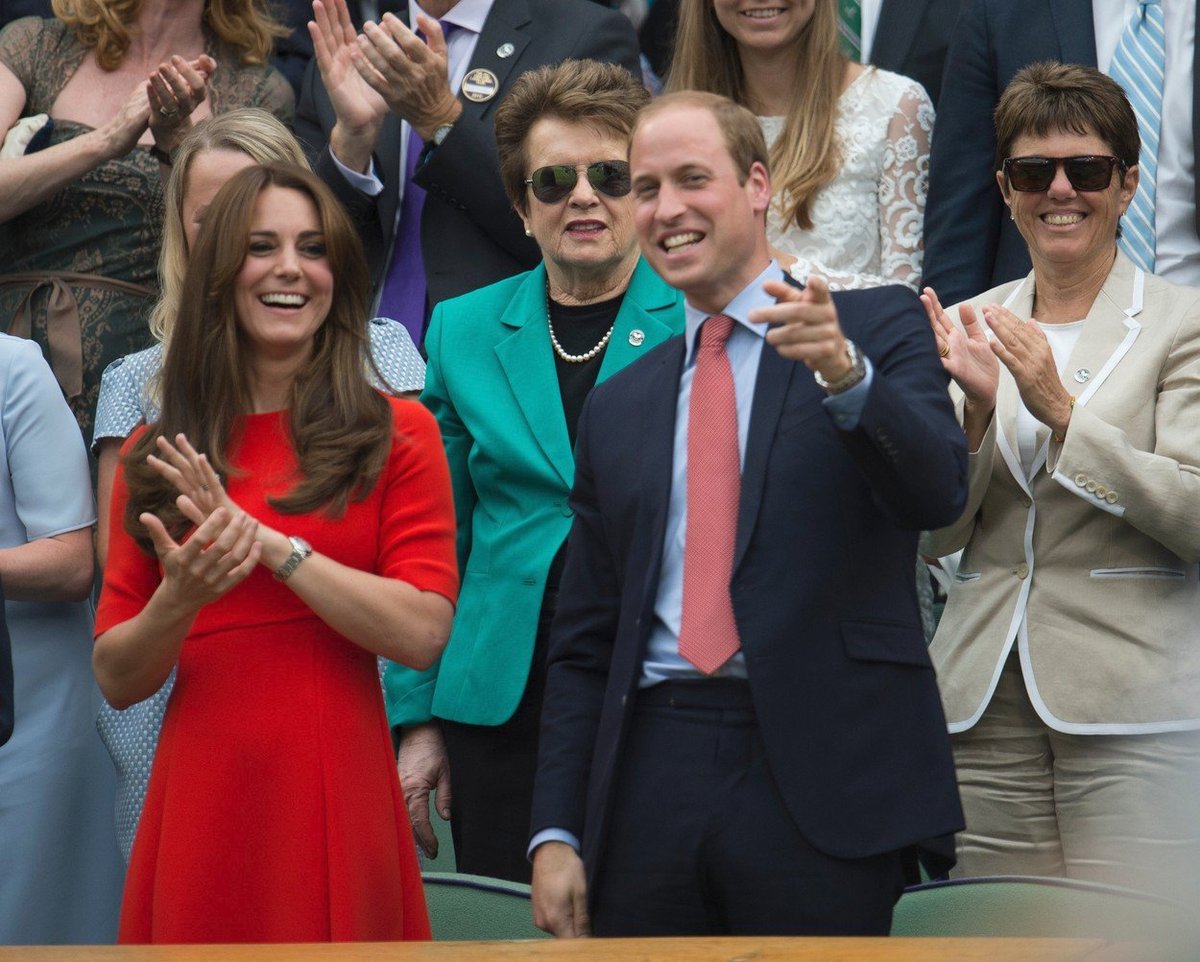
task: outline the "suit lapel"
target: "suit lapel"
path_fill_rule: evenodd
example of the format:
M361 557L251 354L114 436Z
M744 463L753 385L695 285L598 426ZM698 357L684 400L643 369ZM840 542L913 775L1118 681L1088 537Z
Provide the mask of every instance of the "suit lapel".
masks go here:
M1068 392L1077 395L1076 405L1086 404L1125 356L1140 331L1140 323L1135 319L1141 310L1141 292L1135 284L1135 266L1119 251L1114 265L1088 315L1078 340L1068 360L1064 374L1064 384ZM1080 382L1076 372L1086 372L1086 380Z
M747 436L741 483L734 564L735 572L745 554L760 508L768 458L776 432L785 397L797 366L795 362L782 358L774 348L764 342L758 370ZM819 391L814 382L813 391Z
M648 554L643 591L645 625L651 624L649 617L656 597L661 566L669 501L672 486L677 404L686 346L684 337L677 337L665 348L657 362L645 371L643 402L637 413L641 422L637 425L624 426L638 435L636 445L641 460L638 526L648 531ZM613 426L619 431L623 426Z
M682 318L682 308L672 315L679 302L678 294L662 282L643 259L638 260L614 324L613 334L605 351L597 379L597 384L647 353L653 348L678 332L676 322Z
M475 102L462 97L460 91L454 91L464 105L464 117L481 120L499 103L507 86L508 79L530 41L526 28L533 20L525 0L496 0L488 14L477 42L470 64L470 70L485 69L494 74L498 82L497 95L483 102ZM499 56L498 49L511 44L512 50L504 57Z
M545 456L568 486L572 483L574 472L573 453L570 446L557 376L547 330L545 268L539 264L528 276L501 316L501 323L513 331L495 346L495 352L531 434Z

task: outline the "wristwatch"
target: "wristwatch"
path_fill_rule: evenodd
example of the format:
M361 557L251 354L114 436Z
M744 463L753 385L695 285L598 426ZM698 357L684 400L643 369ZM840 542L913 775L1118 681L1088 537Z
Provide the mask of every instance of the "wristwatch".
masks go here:
M289 540L292 546L292 552L282 565L274 571L274 577L280 581L286 581L295 571L303 561L311 555L313 550L310 544L304 539L297 536L290 536Z
M453 124L441 124L434 132L429 143L435 147L441 146L444 141L452 129Z
M847 356L851 364L851 369L844 376L833 382L828 381L817 371L813 372L816 383L831 395L841 393L853 387L863 380L866 375L866 369L865 362L859 350L853 341L845 339Z

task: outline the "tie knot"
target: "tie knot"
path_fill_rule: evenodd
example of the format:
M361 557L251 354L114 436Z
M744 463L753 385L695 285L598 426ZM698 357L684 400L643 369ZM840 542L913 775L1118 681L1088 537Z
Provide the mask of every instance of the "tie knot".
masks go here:
M711 315L704 323L700 335L700 348L722 348L729 337L735 323L733 318L722 314Z

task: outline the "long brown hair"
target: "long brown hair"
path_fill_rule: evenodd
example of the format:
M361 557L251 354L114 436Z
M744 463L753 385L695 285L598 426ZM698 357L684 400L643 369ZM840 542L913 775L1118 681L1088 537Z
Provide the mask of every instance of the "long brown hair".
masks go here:
M847 62L839 47L835 0L815 0L813 15L794 43L794 75L789 82L793 92L782 130L769 152L775 198L785 225L793 223L805 230L812 228L811 205L814 195L836 177L843 159L835 134L835 119ZM698 90L721 94L758 113L760 106L749 103L741 57L735 40L718 22L712 0L680 0L674 53L666 85L667 91Z
M245 259L258 194L272 185L308 195L318 210L330 270L335 282L329 313L314 337L312 356L295 377L289 409L290 438L298 458L298 481L287 493L268 502L279 511L295 515L321 509L336 518L350 502L368 496L377 480L390 450L392 431L388 404L365 377L369 280L362 245L349 219L325 184L305 169L277 164L244 169L223 186L206 213L184 282L180 310L161 372L161 417L140 436L123 459L129 495L124 518L125 529L149 552L153 549L139 515L146 511L156 513L173 536L180 537L190 525L175 504L176 490L146 463L146 456L156 452L155 439L184 433L197 449L206 453L215 470L224 477L237 474L227 455L235 440L236 418L250 411L249 350L235 311L235 283Z
M142 0L52 0L52 8L56 17L70 27L83 46L96 51L97 62L105 70L116 70L131 44L133 26L136 22L142 6ZM269 58L274 39L288 35L288 30L280 24L262 0L206 0L203 22L221 42L233 48L243 64L265 64Z

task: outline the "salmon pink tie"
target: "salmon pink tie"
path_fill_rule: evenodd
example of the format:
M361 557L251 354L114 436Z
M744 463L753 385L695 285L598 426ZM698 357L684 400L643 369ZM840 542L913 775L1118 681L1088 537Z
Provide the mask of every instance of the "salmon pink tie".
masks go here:
M730 595L740 486L740 465L736 400L732 370L724 346L736 322L726 315L712 315L702 324L689 402L687 453L687 507L681 623L678 653L706 675L715 671L741 648Z

